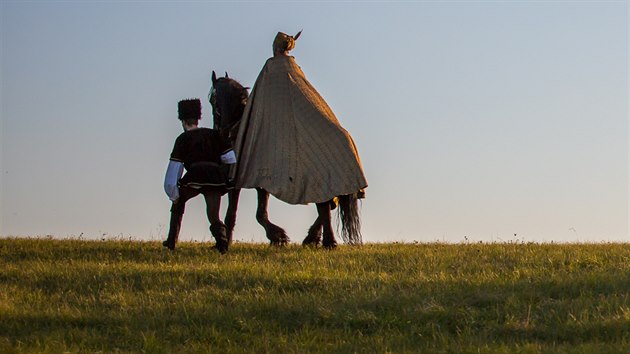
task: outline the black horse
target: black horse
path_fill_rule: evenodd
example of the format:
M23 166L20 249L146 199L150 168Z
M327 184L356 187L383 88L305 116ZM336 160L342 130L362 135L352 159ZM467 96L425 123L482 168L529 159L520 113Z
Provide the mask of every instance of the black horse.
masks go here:
M321 243L326 248L331 249L337 246L332 226L331 211L339 205L339 215L342 237L345 242L351 244L361 244L360 220L357 195L345 195L343 196L332 196L330 202L317 203L318 216L314 223L309 229L306 237L303 241L303 245L317 246ZM213 108L214 128L219 130L224 138L228 138L234 145L239 128L239 126L248 98L248 89L229 77L226 72L225 77L217 78L214 70L212 76L212 88L209 95L209 100ZM272 245L285 245L290 241L284 229L270 222L267 210L269 194L266 190L257 188L258 201L256 219L265 228L266 235ZM229 204L225 218L228 238L231 243L236 219L240 189L234 189L229 192Z

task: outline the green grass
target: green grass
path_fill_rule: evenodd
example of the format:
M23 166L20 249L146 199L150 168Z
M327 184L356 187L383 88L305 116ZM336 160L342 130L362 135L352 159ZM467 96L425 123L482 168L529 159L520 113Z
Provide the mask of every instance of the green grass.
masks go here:
M265 245L237 244L223 257L203 243L182 243L176 252L168 252L157 242L53 240L37 239L0 239L0 353L42 352L144 352L148 353L205 352L303 353L307 352L364 353L407 352L536 353L540 352L615 353L630 352L630 244L382 244L340 248L335 251L305 249L301 247L271 248Z

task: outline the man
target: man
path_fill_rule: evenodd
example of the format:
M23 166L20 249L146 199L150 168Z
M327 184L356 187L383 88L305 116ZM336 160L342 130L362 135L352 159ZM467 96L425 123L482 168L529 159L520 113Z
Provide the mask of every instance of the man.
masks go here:
M216 247L222 254L228 251L228 241L226 233L226 227L219 217L220 202L221 196L227 192L227 168L221 164L234 164L236 160L234 152L229 144L221 138L218 131L211 129L198 127L198 122L201 118L201 103L199 99L181 100L178 105L178 117L181 121L184 132L176 139L165 177L164 186L166 192L172 202L170 226L168 237L163 243L164 247L174 250L178 237L186 203L190 199L200 194L205 197L208 218L211 224L210 230L216 241ZM181 178L184 168L187 173Z
M235 146L239 160L233 173L238 188L262 188L281 200L293 204L324 203L338 196L356 194L363 195L363 189L367 187L367 181L363 173L357 149L350 135L341 125L328 105L306 78L301 69L289 54L301 32L293 37L279 32L273 42L273 57L268 59L256 81L244 112Z

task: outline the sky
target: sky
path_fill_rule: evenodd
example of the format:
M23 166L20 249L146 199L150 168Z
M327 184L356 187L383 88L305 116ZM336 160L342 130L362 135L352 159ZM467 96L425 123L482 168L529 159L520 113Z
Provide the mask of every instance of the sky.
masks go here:
M628 1L229 1L0 1L1 53L0 236L111 238L158 240L167 237L170 203L163 190L163 178L173 144L182 129L177 117L177 101L186 98L202 98L203 126L212 126L211 108L207 100L212 70L228 74L246 86L252 86L266 59L272 55L271 45L276 32L303 33L291 54L355 140L369 185L362 206L362 234L365 242L628 242ZM286 229L293 242L301 242L316 216L315 206L289 205L272 198L269 208L270 219ZM267 242L255 219L256 192L242 191L234 240L245 242ZM202 197L188 202L179 240L211 241Z

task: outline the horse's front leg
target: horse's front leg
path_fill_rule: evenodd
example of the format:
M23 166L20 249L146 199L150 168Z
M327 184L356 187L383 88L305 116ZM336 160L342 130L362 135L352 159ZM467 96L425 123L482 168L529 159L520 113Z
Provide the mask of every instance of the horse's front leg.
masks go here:
M256 218L259 223L265 230L267 238L269 239L272 245L284 245L289 242L289 238L286 233L284 229L270 222L269 219L267 210L269 197L269 193L265 190L257 187L258 203L256 215Z
M323 239L322 243L323 247L329 249L333 249L337 247L337 242L336 242L332 226L331 215L331 205L328 201L324 203L317 203L318 219L322 227Z
M224 218L227 230L227 235L229 244L232 244L233 237L233 233L235 226L240 193L241 190L236 188L228 191L228 207Z

